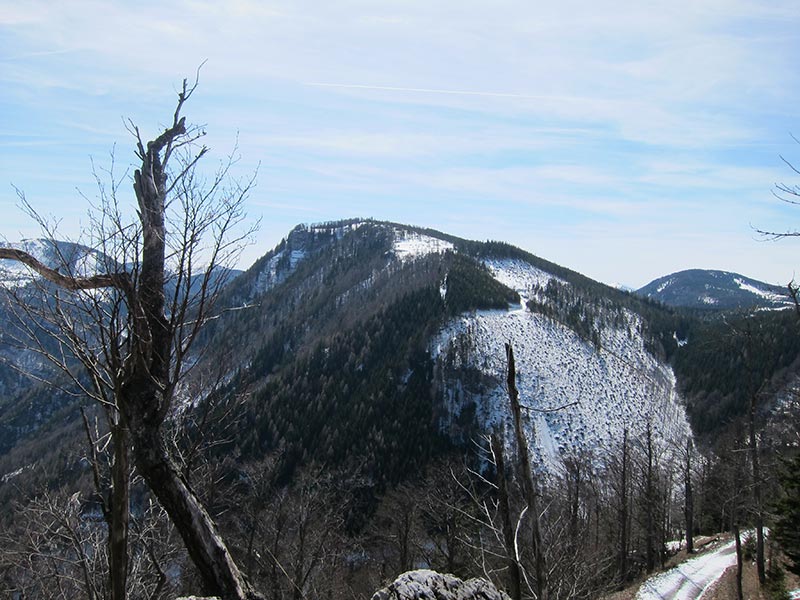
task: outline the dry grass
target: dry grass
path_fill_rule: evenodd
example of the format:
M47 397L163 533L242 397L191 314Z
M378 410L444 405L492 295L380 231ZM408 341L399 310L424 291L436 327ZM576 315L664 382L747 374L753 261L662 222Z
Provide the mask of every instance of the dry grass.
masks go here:
M722 577L709 591L704 598L704 600L736 600L737 596L736 589L736 567L734 566L726 570ZM743 592L743 598L746 600L767 600L767 595L760 591L755 564L746 562L743 566L742 586Z

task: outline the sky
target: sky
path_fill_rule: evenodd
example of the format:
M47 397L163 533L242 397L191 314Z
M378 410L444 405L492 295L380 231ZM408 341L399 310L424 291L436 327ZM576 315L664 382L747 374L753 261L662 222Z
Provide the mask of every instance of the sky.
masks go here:
M210 153L202 167L210 172L230 153L240 156L234 174L245 179L257 169L257 184L246 203L249 216L262 222L254 245L245 250L243 268L276 245L295 225L363 216L428 227L470 239L506 241L600 281L637 288L658 277L688 268L723 269L781 285L800 275L800 240L766 241L755 230L794 231L800 223L800 209L777 199L775 184L800 185L800 175L789 166L800 166L800 69L800 4L795 0L528 0L224 1L0 0L0 236L11 241L40 234L18 205L17 188L40 213L58 218L65 237L75 237L98 190L93 170L103 177L113 158L118 176L135 163L134 142L125 125L132 120L150 140L170 122L182 78L193 80L200 64L199 87L184 110L187 120L205 126Z

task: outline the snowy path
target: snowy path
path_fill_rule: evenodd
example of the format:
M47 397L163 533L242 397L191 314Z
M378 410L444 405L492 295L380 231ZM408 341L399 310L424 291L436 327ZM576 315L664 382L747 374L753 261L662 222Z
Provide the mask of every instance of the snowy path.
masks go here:
M640 588L636 596L636 600L699 600L714 582L718 580L727 568L736 564L735 542L731 541L715 550L684 562L670 570L652 577L645 581Z

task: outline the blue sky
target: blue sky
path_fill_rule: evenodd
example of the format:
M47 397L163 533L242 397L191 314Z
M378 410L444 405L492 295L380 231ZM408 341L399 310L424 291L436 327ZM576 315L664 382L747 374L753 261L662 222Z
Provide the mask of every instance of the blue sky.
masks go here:
M74 237L88 210L78 190L91 197L96 190L91 165L105 166L114 147L117 166L134 164L133 144L122 119L133 119L147 135L154 135L171 118L177 86L205 60L198 91L186 108L187 119L208 126L209 169L237 144L242 157L236 169L244 177L260 164L258 182L249 199L248 214L263 219L257 242L245 255L248 262L272 248L295 224L361 216L427 226L472 239L502 239L601 281L638 287L659 276L687 268L722 268L778 284L800 275L799 241L764 242L753 228L785 230L800 224L800 208L782 204L771 195L776 183L800 184L781 156L800 165L798 102L800 98L800 5L796 0L508 1L297 1L19 1L0 0L0 235L10 239L37 236L37 230L17 207L16 185L42 213L60 216L64 233Z

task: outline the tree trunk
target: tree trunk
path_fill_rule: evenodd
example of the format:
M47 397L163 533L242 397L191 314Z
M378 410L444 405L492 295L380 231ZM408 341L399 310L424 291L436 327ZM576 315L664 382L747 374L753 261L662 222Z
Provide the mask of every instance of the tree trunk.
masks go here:
M217 532L215 525L171 460L163 437L163 424L172 406L175 388L182 374L181 363L195 336L184 337L180 318L195 311L198 324L213 293L205 289L192 299L175 297L171 308L167 309L165 285L167 280L166 251L168 235L166 212L170 190L181 180L191 179L195 163L207 152L205 148L181 168L169 187L167 163L174 150L188 147L202 135L195 130L187 132L185 118L180 116L181 108L193 91L184 80L171 126L154 139L144 144L134 126L141 167L134 171L134 190L138 204L141 238L130 239L127 227L112 230L103 243L115 245L127 255L129 251L141 250L141 259L133 261L133 273L114 265L114 272L81 278L65 275L44 265L24 251L0 248L0 257L19 261L31 267L49 281L67 290L86 290L114 287L125 297L128 322L123 335L114 329L104 330L104 317L97 322L102 332L122 343L126 350L106 367L120 419L112 427L114 459L110 507L105 514L109 527L109 559L113 600L124 600L129 560L126 546L129 521L129 462L131 458L179 532L208 592L229 599L259 598L247 584ZM184 234L193 236L209 227L218 236L216 249L229 248L222 239L235 220L243 194L231 204L222 201L215 225L204 224L205 210L219 188L221 179L187 208L183 218ZM101 225L109 220L115 227L122 227L115 213L103 216ZM192 250L178 261L188 269L191 264Z
M172 347L174 334L166 315L166 237L165 214L167 187L166 165L174 142L186 133L185 118L177 118L181 107L187 96L185 81L173 124L158 137L144 146L139 143L139 155L143 164L134 173L134 190L137 198L142 229L142 254L138 285L132 298L133 320L136 347L126 366L128 371L120 390L119 407L130 432L136 466L176 527L203 581L207 593L221 596L225 600L257 597L246 582L217 531L215 524L186 482L169 456L161 428L171 406L174 390L170 372Z
M654 486L654 465L652 435L652 429L649 421L646 429L647 459L645 513L645 517L646 569L648 573L655 569L655 518L654 513L655 509Z
M524 493L531 521L531 549L534 556L537 600L547 600L547 572L540 527L540 517L538 509L537 492L533 477L527 441L523 431L521 419L521 407L519 401L519 393L516 386L516 376L513 350L510 344L506 344L508 364L507 387L512 411L519 463L522 472L521 476Z
M205 593L219 596L224 600L241 600L259 598L252 590L235 564L228 550L217 531L215 524L186 483L168 453L159 431L145 428L132 427L131 432L136 466L160 503L168 513L203 581Z
M733 529L735 541L737 564L736 580L737 600L743 600L742 576L743 574L743 561L741 539L740 531L738 525L734 525Z
M686 462L684 474L685 502L684 509L686 533L686 547L689 554L694 552L693 534L694 528L694 504L693 491L691 477L691 453L692 451L691 440L687 440L686 453Z
M494 432L491 436L491 445L496 465L499 505L502 523L502 531L508 557L508 573L509 595L512 600L521 600L522 594L522 579L520 569L515 550L514 529L510 513L510 503L507 488L503 444L498 435Z
M628 464L628 432L626 428L623 433L620 498L618 529L619 529L618 562L618 569L619 583L624 584L627 579L627 559L628 537L628 500L627 496L628 478L627 470Z
M766 582L766 576L764 550L763 513L761 487L761 473L756 433L755 418L756 394L751 394L749 416L748 423L752 470L753 496L755 512L756 546L756 561L759 583L763 586Z
M571 500L569 534L571 548L577 548L580 546L578 521L579 519L581 476L581 464L576 460L574 466L574 493Z
M112 600L125 600L129 567L128 550L128 540L130 509L130 479L129 442L127 432L123 426L117 422L112 431L113 454L112 473L112 483L110 507L109 540L109 563Z

